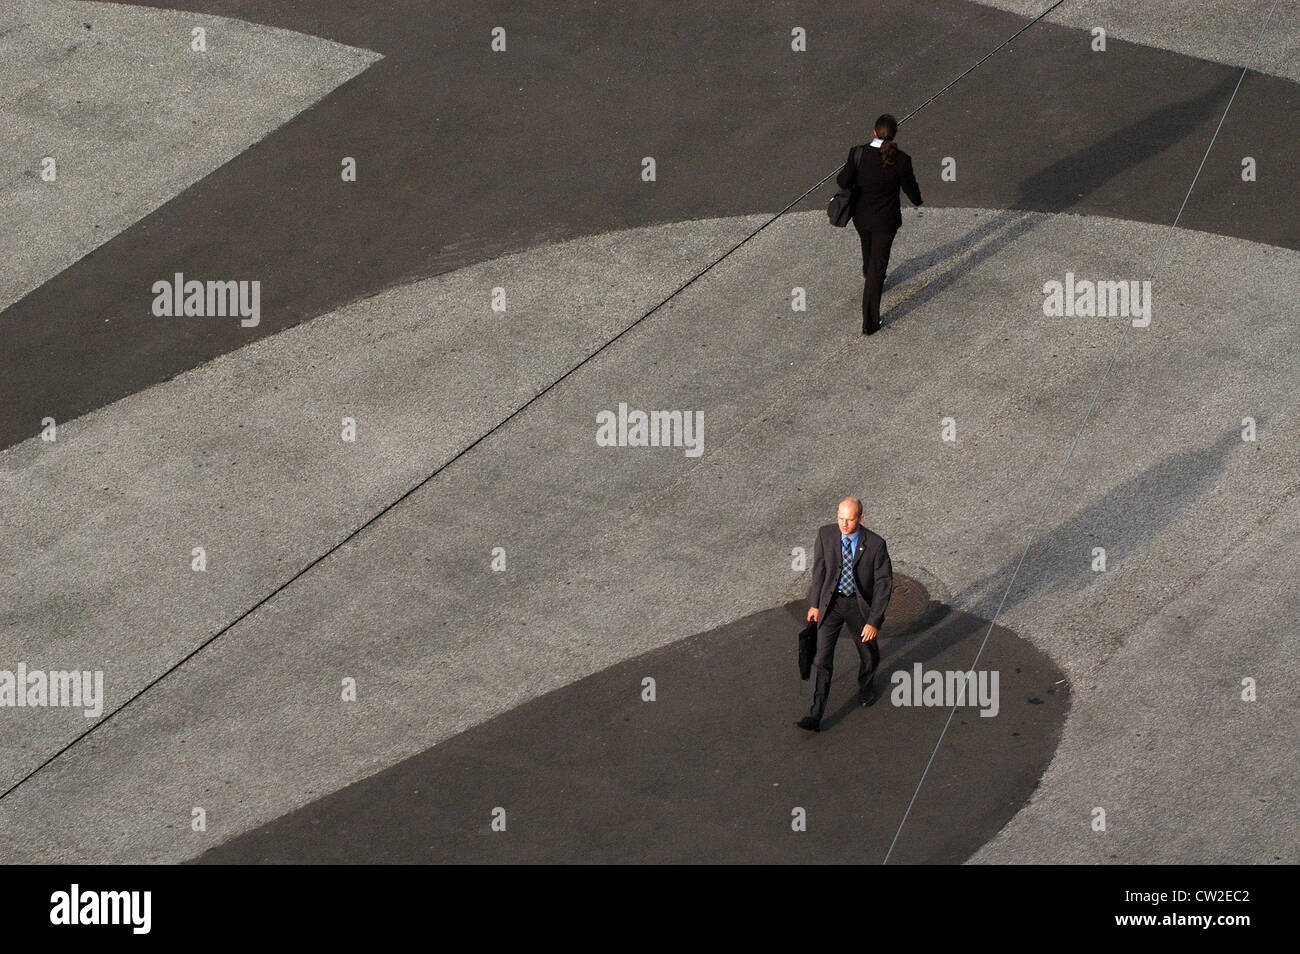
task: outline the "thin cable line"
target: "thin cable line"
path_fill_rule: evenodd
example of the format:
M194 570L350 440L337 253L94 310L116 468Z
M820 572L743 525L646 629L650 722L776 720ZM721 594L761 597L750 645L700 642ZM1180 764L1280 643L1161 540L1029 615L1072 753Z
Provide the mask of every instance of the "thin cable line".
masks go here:
M969 670L974 670L991 634L993 628L1037 534L1094 408L1132 325L1130 320L1125 326L1104 373L1093 394L1091 402L1078 428L1066 457L1053 483L1047 499L1035 522L1029 539L1015 568ZM1174 220L1168 228L1148 279L1152 279L1163 261L1169 242L1183 213L1237 93L1252 63L1277 4L1275 0L1255 44L1222 115ZM957 709L957 704L953 704L942 730L882 863L886 865L899 838Z
M1057 0L1023 26L1015 33L971 67L905 116L900 122L900 125L954 85L1038 22L1063 2L1065 0Z
M302 568L129 697L126 701L72 739L0 794L2 800L133 703L226 633L306 574L491 436L544 396L617 342L778 219L840 171L842 164L682 284L651 308L516 408L512 412ZM900 125L915 115L1064 1L1057 1L965 71L900 120Z

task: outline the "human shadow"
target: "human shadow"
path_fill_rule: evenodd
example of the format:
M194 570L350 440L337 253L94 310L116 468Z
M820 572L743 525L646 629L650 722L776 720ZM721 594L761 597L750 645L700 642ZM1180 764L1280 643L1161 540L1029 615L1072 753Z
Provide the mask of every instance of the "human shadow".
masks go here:
M975 612L990 618L1043 593L1053 593L1068 597L1085 589L1100 577L1102 571L1094 569L1093 547L1105 548L1106 572L1111 572L1190 509L1218 481L1234 449L1242 445L1239 433L1232 429L1209 445L1173 453L1108 492L1100 499L1080 509L1054 529L1035 538L1022 555L1018 547L1014 558L965 589L963 602Z
M955 260L940 274L927 282L917 291L893 307L881 319L882 326L895 323L939 296L976 268L1037 227L1045 217L1038 214L1021 210L1004 210L989 222L975 228L961 238L943 246L951 249L943 259L933 255L915 257L902 267L912 273L906 277L919 274L948 258L954 258L964 249L972 247L972 241L977 243L969 254Z
M925 250L901 263L886 277L885 291L902 285L941 265L948 265L944 271L881 316L881 326L897 322L942 294L974 269L1046 221L1046 215L1068 211L1110 181L1186 139L1208 115L1212 115L1233 86L1233 78L1228 76L1198 95L1156 109L1141 119L1117 128L1098 141L1089 144L1019 181L1020 195L1008 209L937 248Z
M1034 596L1050 593L1068 597L1085 589L1099 578L1100 572L1094 569L1094 546L1105 547L1107 572L1111 572L1195 505L1224 472L1230 455L1241 442L1239 431L1229 430L1211 444L1170 454L1076 513L1054 529L1035 538L1021 559L1021 552L962 591L966 611L929 599L925 609L894 630L887 619L881 635L882 656L875 676L877 692L883 692L890 673L917 663L928 664L962 644L979 645L997 617ZM822 728L830 729L857 709L856 694L825 714ZM838 645L836 671L856 675L856 654L841 653ZM805 603L791 604L792 620Z

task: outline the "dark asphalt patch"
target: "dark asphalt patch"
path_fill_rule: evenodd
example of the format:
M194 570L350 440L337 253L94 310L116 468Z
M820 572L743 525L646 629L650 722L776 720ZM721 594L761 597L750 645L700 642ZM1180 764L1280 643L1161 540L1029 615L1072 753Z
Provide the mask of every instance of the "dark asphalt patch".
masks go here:
M275 5L235 0L159 0L153 3L267 23L377 50L386 58L0 314L1 448L37 434L46 415L65 422L261 338L385 288L550 242L670 221L776 211L833 169L879 111L918 105L1018 29L1024 18L957 0L881 0L867 18L857 3L797 2L762 8L735 0L684 7L592 7L548 2L357 4L341 0ZM927 204L1065 211L1171 223L1240 70L1113 39L1104 55L1090 52L1087 31L1038 23L921 113L899 136L915 158ZM1182 225L1298 249L1300 220L1275 211L1294 208L1296 159L1291 118L1300 113L1300 87L1286 80L1252 75L1223 149L1216 149ZM200 280L261 280L261 324L243 329L236 318L153 318L151 285L178 272ZM1245 188L1236 175L1243 150L1259 162L1260 180ZM644 154L658 158L659 182L648 187L637 176ZM807 28L812 51L794 55L788 44L794 24ZM508 27L509 52L491 54L487 37L497 24ZM357 158L360 178L348 185L338 177L342 156ZM959 161L955 183L937 178L945 155ZM834 189L831 184L796 208L818 208Z
M894 707L887 692L870 710L856 705L856 651L842 639L823 732L811 736L794 727L807 699L795 662L795 638L806 603L799 602L761 612L629 660L513 709L401 763L216 847L196 860L200 863L643 862L880 863L893 838L950 709ZM962 862L997 832L1029 797L1055 750L1070 702L1064 676L1026 640L996 625L977 668L1000 673L1000 712L984 719L975 708L959 708L891 858L891 863ZM895 669L967 670L989 626L986 621L935 602L916 581L898 576L897 594L883 633L880 689ZM506 831L494 832L489 825L495 808L505 808ZM656 680L657 701L641 701L643 678ZM792 831L792 810L806 810L807 831Z

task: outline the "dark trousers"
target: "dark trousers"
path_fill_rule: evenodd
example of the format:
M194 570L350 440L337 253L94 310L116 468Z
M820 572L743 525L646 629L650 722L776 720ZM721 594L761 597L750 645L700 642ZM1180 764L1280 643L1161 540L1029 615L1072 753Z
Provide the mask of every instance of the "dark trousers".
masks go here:
M892 246L897 229L864 229L854 221L861 241L864 279L863 304L863 331L876 330L880 325L880 301Z
M832 599L826 611L818 621L816 650L810 673L811 695L807 716L820 720L826 705L833 669L835 648L842 629L856 646L860 659L858 682L860 691L867 687L879 662L877 639L864 644L860 639L866 623L854 597L845 598L837 594Z

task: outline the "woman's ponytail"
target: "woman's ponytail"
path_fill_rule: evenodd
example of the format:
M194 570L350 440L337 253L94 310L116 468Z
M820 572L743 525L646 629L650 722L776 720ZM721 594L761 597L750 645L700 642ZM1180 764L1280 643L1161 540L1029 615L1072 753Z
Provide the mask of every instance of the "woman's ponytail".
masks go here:
M883 140L880 147L881 165L885 167L892 165L898 150L893 140L897 133L898 124L895 118L889 114L883 114L875 121L874 130L875 136Z

